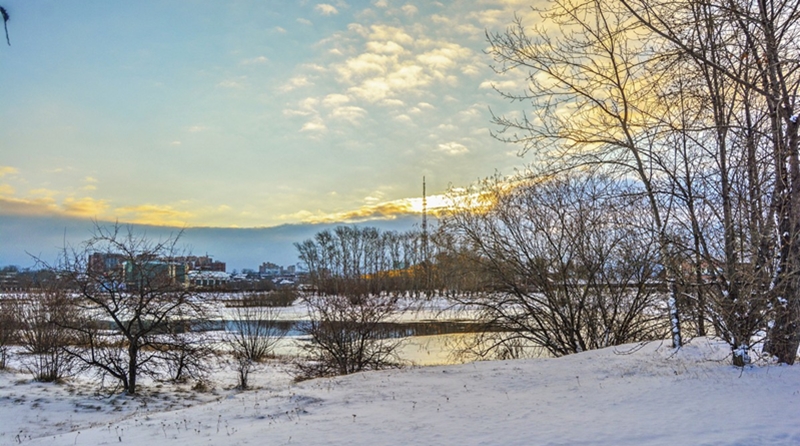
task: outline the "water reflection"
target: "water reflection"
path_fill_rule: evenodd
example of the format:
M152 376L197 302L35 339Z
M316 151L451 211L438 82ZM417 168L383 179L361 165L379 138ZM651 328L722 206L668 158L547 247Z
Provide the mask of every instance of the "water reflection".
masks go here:
M476 358L459 354L459 350L472 341L483 326L473 321L411 321L407 322L390 322L378 323L375 339L403 339L397 351L402 362L417 366L441 365L465 362ZM306 320L272 320L259 322L268 327L270 332L279 333L286 331L285 337L276 343L275 353L279 355L296 356L302 353L302 344L310 341L306 334L310 322ZM194 330L235 332L243 329L242 324L256 324L260 321L218 321L206 321L201 325L195 325Z
M413 322L384 322L376 324L375 331L375 339L385 339L465 333L474 333L481 330L483 326L475 322L467 321L417 321ZM285 331L287 337L300 337L306 334L310 323L308 320L281 320L245 321L217 320L198 323L192 328L196 331L224 331L233 332L241 330L248 324L252 324L253 329L258 323L265 327L274 327L275 332Z

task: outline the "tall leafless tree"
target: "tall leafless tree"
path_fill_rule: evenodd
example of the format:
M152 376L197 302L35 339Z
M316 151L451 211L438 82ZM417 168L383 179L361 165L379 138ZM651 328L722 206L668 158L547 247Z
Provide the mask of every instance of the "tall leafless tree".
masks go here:
M770 332L765 348L782 362L793 363L798 347L800 244L800 167L797 156L797 122L794 99L799 83L797 4L789 1L724 1L596 0L589 2L558 0L541 12L542 26L525 27L519 20L505 32L487 34L498 73L525 71L529 88L522 92L503 92L509 99L530 101L533 113L518 119L495 116L499 139L522 145L522 152L533 152L553 172L590 165L601 167L606 173L634 179L642 185L655 226L661 258L672 285L672 301L689 316L696 333L706 334L706 318L712 323L713 331L731 344L735 364L747 363L748 353L760 332ZM673 313L673 334L679 334L678 319Z
M645 28L668 44L663 47L694 62L707 84L706 93L713 108L717 148L719 152L725 261L720 282L726 294L723 304L725 313L735 314L754 299L768 301L770 325L765 349L781 362L793 364L800 344L800 195L800 161L798 154L797 90L800 85L798 54L800 31L798 3L788 0L669 2L646 0L620 0L620 4ZM734 150L737 138L747 154L739 168L746 173L749 185L739 196L733 191L737 166L724 164L728 149ZM737 197L747 198L741 214L743 225L750 233L747 238L752 248L746 255L737 254L736 215L735 201ZM741 332L736 325L747 325L753 318L749 316L743 321L724 321ZM765 172L770 181L762 183L759 179L759 172ZM745 348L749 343L748 339L739 339Z

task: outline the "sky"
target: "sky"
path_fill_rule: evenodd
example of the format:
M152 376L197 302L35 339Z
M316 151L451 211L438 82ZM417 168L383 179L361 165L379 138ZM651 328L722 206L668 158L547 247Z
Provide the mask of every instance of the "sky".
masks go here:
M497 172L508 173L525 165L514 148L491 137L491 113L520 112L525 105L507 103L492 87L515 91L525 86L519 74L504 76L493 73L484 32L505 30L516 14L531 15L530 2L517 0L451 1L442 2L385 0L363 1L141 1L133 2L29 0L0 0L11 16L8 25L11 46L0 45L0 220L7 216L90 219L157 226L233 228L263 228L283 225L388 220L420 213L423 175L431 208L437 206L448 187L462 187Z

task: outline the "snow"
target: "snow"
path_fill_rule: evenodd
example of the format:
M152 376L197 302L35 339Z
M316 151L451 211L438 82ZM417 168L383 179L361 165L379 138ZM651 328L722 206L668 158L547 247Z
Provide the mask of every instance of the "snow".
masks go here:
M233 371L220 368L211 381L215 390L202 392L166 384L149 383L142 397L96 396L88 382L78 378L61 385L33 383L25 373L0 372L0 445L203 445L370 445L445 444L484 445L686 445L800 445L800 366L753 365L740 369L731 366L727 345L700 338L676 351L659 342L591 351L556 359L532 359L407 368L293 383L287 365L276 362L265 365L251 377L258 389L243 392L232 389Z

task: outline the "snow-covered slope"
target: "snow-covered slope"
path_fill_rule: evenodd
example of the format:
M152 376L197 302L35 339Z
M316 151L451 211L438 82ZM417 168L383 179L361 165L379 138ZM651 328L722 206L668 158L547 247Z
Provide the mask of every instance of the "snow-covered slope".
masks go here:
M273 366L259 375L261 389L244 392L223 389L215 393L178 393L166 390L132 401L120 396L101 398L71 393L64 387L18 382L23 376L0 372L0 444L5 445L149 445L398 445L421 444L496 445L799 445L800 437L800 366L756 366L740 369L728 366L725 347L702 339L676 352L659 343L594 351L563 358L489 362L374 372L291 384L284 368Z

